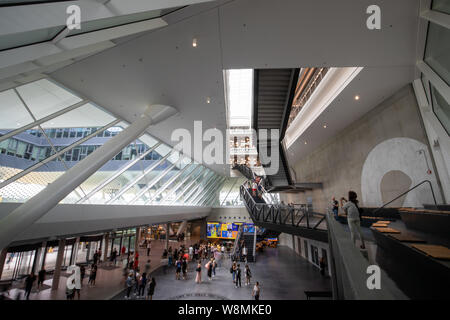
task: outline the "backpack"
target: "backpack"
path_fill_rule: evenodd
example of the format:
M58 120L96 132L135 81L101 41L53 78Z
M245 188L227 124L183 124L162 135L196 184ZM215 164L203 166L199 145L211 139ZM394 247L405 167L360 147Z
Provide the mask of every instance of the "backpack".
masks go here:
M230 273L233 273L233 267L230 267Z

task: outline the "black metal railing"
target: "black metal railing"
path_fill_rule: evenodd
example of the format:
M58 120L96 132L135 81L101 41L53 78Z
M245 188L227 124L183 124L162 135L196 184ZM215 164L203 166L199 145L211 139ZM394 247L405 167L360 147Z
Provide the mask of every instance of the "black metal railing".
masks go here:
M383 205L372 212L372 215L379 211L388 205L400 198L404 196L421 185L425 183L428 183L430 187L434 202L435 205L437 205L437 203L435 195L432 184L431 183L429 180L424 180L422 181L413 187L406 191L401 194Z
M315 230L326 230L326 215L321 213L312 212L308 210L307 206L293 206L274 203L267 203L260 197L257 202L254 197L251 195L249 190L243 185L240 188L240 195L250 215L255 222L268 223L280 225L288 225L294 227L301 227ZM319 226L324 226L324 228L320 229Z

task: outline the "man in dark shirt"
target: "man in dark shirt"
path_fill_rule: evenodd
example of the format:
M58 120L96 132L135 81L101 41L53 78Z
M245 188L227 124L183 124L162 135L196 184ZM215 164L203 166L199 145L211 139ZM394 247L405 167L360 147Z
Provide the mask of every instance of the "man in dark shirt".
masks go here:
M45 279L45 276L46 272L44 268L44 267L39 271L38 276L38 280L37 285L38 293L39 291L41 286L42 286Z
M240 288L241 286L241 273L240 264L237 265L236 274L236 289L238 286L238 284Z
M26 278L25 281L25 294L26 300L29 300L29 296L31 292L34 282L36 279L36 277L32 271Z

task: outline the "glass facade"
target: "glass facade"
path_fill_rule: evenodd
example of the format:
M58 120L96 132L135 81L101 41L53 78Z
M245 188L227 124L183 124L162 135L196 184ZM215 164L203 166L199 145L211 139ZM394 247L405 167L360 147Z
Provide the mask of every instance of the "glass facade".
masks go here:
M4 106L0 111L0 202L24 202L40 192L78 162L83 160L110 139L119 134L128 124L122 121L91 102L83 101L80 97L51 80L44 78L0 93L0 103ZM114 157L67 196L61 203L167 205L210 205L214 202L219 203L217 191L224 179L212 171L207 169L145 133L120 151Z

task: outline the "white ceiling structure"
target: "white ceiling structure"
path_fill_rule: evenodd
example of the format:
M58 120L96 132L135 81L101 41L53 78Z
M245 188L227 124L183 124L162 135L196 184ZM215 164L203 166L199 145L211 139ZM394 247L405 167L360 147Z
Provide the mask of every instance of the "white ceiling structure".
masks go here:
M130 31L108 48L105 42L89 43L89 47L102 44L101 53L89 52L89 56L44 70L50 77L130 123L150 104L163 104L175 107L180 113L147 130L150 134L172 146L177 144L170 140L172 131L183 127L193 133L194 121L202 120L204 129L216 128L224 132L227 126L223 79L223 70L241 68L290 68L324 66L333 67L359 66L364 68L290 148L289 156L294 155L296 160L314 149L414 79L419 23L419 0L301 0L177 1L144 1L157 8L191 4L159 19L163 20L146 31L136 27L136 35ZM37 70L28 73L19 71L28 69L31 57L18 55L15 59L16 65L6 65L4 61L12 61L11 55L0 52L0 77L10 82L42 73L42 68L30 63ZM381 7L381 30L369 30L366 26L366 9L372 3ZM207 165L220 174L229 174L229 167L225 165ZM128 4L145 2L136 0L128 0L121 10L127 10ZM0 8L0 28L3 32L1 23L5 8ZM362 98L356 102L353 98L356 93ZM193 39L197 39L197 47L192 46ZM48 4L49 9L57 4ZM322 124L327 123L326 131ZM99 9L95 13L104 11Z

